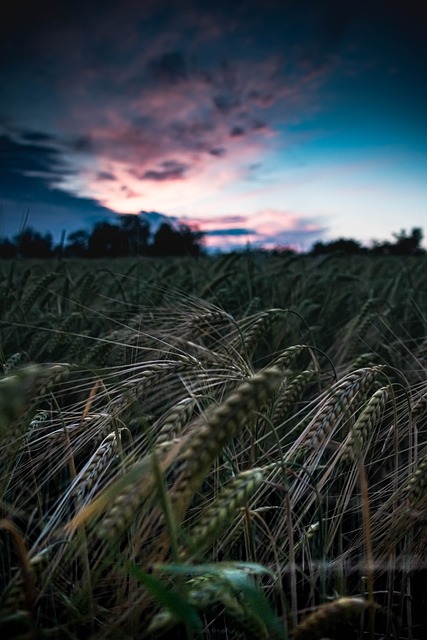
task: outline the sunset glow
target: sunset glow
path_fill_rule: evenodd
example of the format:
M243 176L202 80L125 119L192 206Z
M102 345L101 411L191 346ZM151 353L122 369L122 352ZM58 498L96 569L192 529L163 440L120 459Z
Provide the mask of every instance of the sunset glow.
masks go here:
M12 6L0 29L4 62L0 67L0 236L17 234L24 212L29 210L28 225L58 236L64 228L69 232L119 214L153 210L204 230L208 247L231 248L248 245L310 247L315 240L350 236L367 243L376 238L386 239L401 228L423 227L427 218L427 132L424 115L427 107L427 48L421 24L427 10L417 2L342 3L333 0L323 3L307 0L298 8L291 3L242 3L206 5L190 2L136 3L126 0L118 8L112 3L63 3L62 8L45 1L45 12L30 8L23 19Z

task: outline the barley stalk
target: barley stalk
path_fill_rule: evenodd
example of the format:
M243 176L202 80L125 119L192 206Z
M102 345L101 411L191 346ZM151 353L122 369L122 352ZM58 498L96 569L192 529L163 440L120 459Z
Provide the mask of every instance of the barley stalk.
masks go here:
M242 337L238 337L234 346L238 349L243 337L243 346L246 353L250 355L262 335L270 328L273 323L280 315L284 311L281 309L270 309L259 314L257 318L253 322L249 328L244 330Z
M181 430L192 414L196 403L196 399L192 397L188 398L185 398L178 403L163 417L155 424L153 426L154 435L156 438L156 446L160 445L169 440L174 438Z
M370 387L373 383L380 367L373 367L358 370L350 374L336 384L334 386L331 392L307 427L302 445L310 448L317 449L321 442L326 439L333 429L338 426L341 421L349 416L349 411L353 403L361 397Z
M179 505L177 514L182 514L182 510L186 510L187 503L203 481L213 463L225 445L234 437L245 422L275 393L281 382L283 375L278 368L274 367L262 371L240 384L236 390L219 406L209 416L205 424L189 433L182 443L182 450L180 474L175 484L171 490L171 496Z
M35 580L32 566L25 542L21 534L13 522L3 518L0 522L0 530L8 532L11 538L21 565L20 571L8 586L1 597L0 609L2 612L2 616L12 613L20 608L20 607L30 614L33 614L36 596L35 589Z
M209 545L225 526L227 526L232 520L237 509L246 503L263 481L264 477L264 470L261 468L246 470L234 477L220 492L213 502L204 510L195 526L188 532L187 536L188 542L187 546L191 553L199 551ZM183 556L188 555L188 551L183 550Z
M77 514L74 520L68 526L72 530L82 522L95 511L108 508L96 532L97 537L112 541L120 538L137 516L144 504L146 511L144 518L144 530L154 529L163 523L163 515L160 508L152 508L156 503L159 488L156 484L156 465L160 472L164 472L173 461L180 446L180 440L165 442L132 466L131 468L99 497L99 508L95 505L89 505L82 515ZM140 531L141 537L143 525L140 523Z
M291 381L284 390L282 394L279 393L274 405L274 411L271 420L273 424L278 424L286 416L290 409L300 397L313 377L315 372L312 370L304 370Z
M98 481L112 459L117 455L118 449L117 435L116 432L112 432L104 438L102 442L93 454L83 469L79 473L74 480L71 495L75 497L78 506L81 506L86 495L91 491ZM125 429L119 429L118 434L121 438L121 432Z
M55 280L58 275L58 271L53 271L45 274L37 283L27 294L24 298L21 304L21 308L24 315L28 313L31 309L34 304L41 295L45 293L47 287Z
M425 494L427 487L427 451L420 459L416 469L406 482L402 488L402 494L408 501L411 506L418 502Z
M194 358L190 356L181 356L179 362L153 363L143 369L141 373L136 377L128 381L124 384L124 388L129 390L133 397L139 397L155 385L168 376L179 374L191 370L195 366L199 366L199 362Z
M0 431L7 429L13 445L21 435L22 430L26 428L30 418L29 412L35 408L41 397L55 384L67 376L71 366L67 364L48 364L44 365L28 365L18 370L12 375L0 380Z
M355 597L343 597L332 602L324 604L297 625L293 635L294 640L318 640L322 638L331 637L330 634L334 634L335 627L339 624L346 624L357 623L369 604L364 599Z
M283 369L289 368L294 361L297 356L301 353L308 348L307 345L294 345L287 348L277 356L272 361L271 365L279 367Z
M415 403L412 408L412 417L414 420L418 420L424 416L427 411L427 392L425 392Z
M368 440L369 436L371 432L378 422L383 412L389 396L390 390L389 386L384 386L377 390L370 399L352 427L348 436L344 444L342 455L342 460L355 460L357 456L361 453Z
M188 323L194 336L201 335L208 333L216 326L220 325L229 324L232 319L230 315L221 310L216 310L199 314L195 314L190 317Z
M18 366L23 356L23 352L18 352L13 354L8 358L4 364L3 369L3 377L8 377L13 370Z

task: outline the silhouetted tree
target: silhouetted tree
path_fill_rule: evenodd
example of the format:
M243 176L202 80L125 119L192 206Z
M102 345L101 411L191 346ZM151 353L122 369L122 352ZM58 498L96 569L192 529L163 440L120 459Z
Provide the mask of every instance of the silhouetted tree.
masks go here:
M402 230L398 233L394 233L393 235L396 240L395 244L391 246L393 255L418 255L425 252L421 247L421 243L423 238L423 233L421 228L413 228L410 235L407 235L406 231Z
M120 227L104 221L96 223L89 237L88 244L88 257L117 257L123 255L123 251L120 234Z
M203 241L204 233L199 230L194 230L186 225L180 225L179 232L184 250L183 255L188 255L194 257L198 257L202 254L203 250Z
M360 242L350 239L339 238L340 239L326 243L320 242L316 242L313 246L311 253L313 255L324 255L339 252L348 255L354 255L364 253L366 253L367 250L361 246Z
M120 216L120 224L121 244L126 255L145 255L147 252L149 233L149 226L146 222L141 220L138 215L133 215L129 214Z
M12 242L7 238L0 238L0 258L9 259L17 257L30 258L48 258L65 256L72 257L113 257L143 255L160 256L186 256L199 257L203 252L203 232L191 229L188 225L182 225L177 229L166 222L161 225L154 237L153 242L149 243L150 233L149 224L137 215L123 215L118 218L118 224L112 224L106 221L96 223L91 232L79 230L69 234L64 250L62 241L54 248L51 233L43 235L29 227L14 237ZM364 247L356 240L342 238L329 242L315 242L309 255L321 255L334 253L345 255L390 255L401 256L410 255L417 256L427 254L421 245L423 234L422 228L412 228L410 235L404 230L393 234L395 241L376 242L371 249ZM294 251L286 248L276 248L272 253L290 255Z
M75 257L83 257L87 256L88 252L89 244L89 233L84 230L79 230L74 232L73 232L68 235L68 241L65 247L65 255Z
M194 232L187 225L182 225L178 230L174 230L168 223L163 223L155 234L154 241L150 248L150 255L157 256L191 256L196 257L200 255L202 251L201 242L204 233L198 231Z
M29 227L15 236L14 239L17 249L17 255L18 255L24 258L49 258L53 256L53 239L50 233L43 235Z
M410 235L407 235L406 231L402 230L398 233L394 233L395 243L392 243L388 241L381 243L375 243L371 251L372 255L393 255L397 256L410 255L421 255L425 254L425 250L420 246L423 238L423 233L421 228L413 228Z
M173 256L180 255L180 251L177 251L176 240L176 233L169 224L162 223L154 236L154 240L150 248L150 254L154 256Z
M11 259L16 257L17 253L17 245L6 238L0 238L0 259Z

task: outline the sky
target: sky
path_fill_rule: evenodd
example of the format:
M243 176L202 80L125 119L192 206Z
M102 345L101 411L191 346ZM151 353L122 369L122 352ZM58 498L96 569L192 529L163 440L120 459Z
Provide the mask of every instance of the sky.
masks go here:
M242 0L209 2L184 0L60 0L23 0L8 3L0 22L0 236L13 237L25 223L41 233L51 232L57 241L63 230L91 229L98 220L116 221L118 214L157 212L205 232L205 243L210 250L250 247L291 247L304 252L315 242L351 237L367 245L374 240L387 240L402 229L423 228L427 232L427 6L426 0Z

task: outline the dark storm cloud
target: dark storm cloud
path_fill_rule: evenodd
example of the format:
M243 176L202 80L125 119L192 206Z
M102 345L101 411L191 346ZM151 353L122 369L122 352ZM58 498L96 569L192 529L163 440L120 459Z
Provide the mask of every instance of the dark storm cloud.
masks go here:
M41 205L47 204L77 210L84 210L89 213L111 213L92 199L73 195L58 187L65 176L72 176L75 172L69 168L63 158L59 149L52 145L40 144L18 141L9 135L4 134L0 136L0 194L1 200L34 203Z
M116 177L111 172L105 171L101 171L97 173L97 177L99 180L110 181L115 181L116 179Z
M132 0L124 0L119 9L113 2L74 2L50 3L44 0L37 11L32 6L22 21L26 52L25 65L21 57L14 55L7 71L9 81L2 86L0 73L0 117L16 84L13 75L19 66L27 85L46 102L46 113L54 112L68 132L69 153L122 162L138 167L138 177L143 180L165 181L187 178L190 166L198 167L201 161L197 154L205 154L205 164L229 157L232 149L258 136L267 142L276 120L282 116L281 106L286 102L286 118L299 113L302 107L311 109L310 82L288 74L288 56L302 56L285 45L291 17L297 14L292 2L268 2L267 12L264 3L238 1L230 5L220 1L213 6L185 0L178 5L171 0L139 3ZM6 20L11 28L4 35L3 48L7 49L19 20L16 8L10 7ZM171 152L183 159L175 167L165 164Z
M88 135L82 135L77 137L70 142L70 146L74 151L88 153L94 151L94 147L95 147L93 139Z
M41 143L47 143L54 142L54 137L50 135L43 132L33 131L22 131L20 136L21 140L28 142Z
M147 170L142 173L138 173L132 170L132 174L140 180L152 180L156 181L177 180L182 179L190 168L189 165L172 160L161 162L161 169L153 169Z
M7 2L0 21L0 119L7 127L0 154L0 197L57 204L74 209L85 207L95 213L106 210L93 199L79 197L79 193L93 194L117 211L127 210L129 201L138 195L140 179L144 196L182 187L186 194L203 192L202 184L216 187L218 196L232 183L248 177L251 170L263 173L270 151L285 150L299 134L297 128L341 98L333 95L340 77L357 77L362 64L376 66L379 60L398 67L393 60L395 47L410 57L409 69L418 81L422 98L426 67L425 26L426 8L413 0L302 0L241 0L204 3L193 0L121 0L93 0L87 3L80 0ZM233 235L255 233L243 227L256 223L237 219ZM231 233L223 228L227 223L218 216L218 236ZM139 202L138 207L157 207L157 195L147 202Z
M267 127L267 124L264 122L260 120L255 120L255 121L251 123L251 128L255 131L259 130L264 129Z
M244 228L222 228L204 232L206 235L214 237L221 236L235 236L256 235L257 233L256 229Z
M183 54L179 52L167 52L149 60L147 64L148 78L159 82L172 83L186 80L187 78L186 62Z
M11 176L18 176L22 177L36 173L49 177L53 179L60 176L68 172L65 164L58 149L51 145L39 144L35 144L34 136L32 142L21 142L14 140L10 135L4 134L0 136L0 178L3 188L5 188L6 179ZM37 134L38 140L41 134Z
M226 154L226 150L224 148L220 147L221 148L217 148L209 149L209 154L216 157L222 157Z
M174 144L177 149L192 151L209 152L211 145L211 138L214 131L214 127L212 122L202 122L198 118L191 121L172 122L167 128L165 132L167 136L169 144Z
M240 107L241 103L240 99L236 96L231 94L231 92L227 95L217 95L213 97L213 103L217 110L223 113L227 114L233 112L236 108Z
M420 44L427 13L427 3L415 0L326 0L282 1L240 0L233 2L200 3L195 0L183 0L179 3L171 0L137 2L133 0L112 1L52 0L25 0L8 4L2 10L2 19L0 23L0 44L4 68L19 62L32 66L44 57L50 56L51 74L58 60L76 55L76 50L55 51L56 57L50 55L49 42L58 32L58 46L62 33L73 36L83 55L82 61L89 66L110 64L117 69L143 51L147 52L143 64L147 76L168 82L185 80L189 74L186 54L179 48L189 43L191 54L201 49L205 40L209 46L213 41L220 45L216 52L218 62L227 64L235 55L248 58L252 50L263 57L273 50L285 56L296 55L318 66L333 54L340 53L352 37L369 25L380 33L382 27L398 27L402 34L411 39L410 46L416 39ZM219 87L214 100L218 109L227 111L236 107L236 96ZM141 67L133 78L142 78ZM125 76L130 81L133 75L131 71ZM209 77L210 70L205 69L205 78Z
M237 137L242 136L245 134L245 130L243 127L239 126L234 126L230 131L230 136L233 137Z

